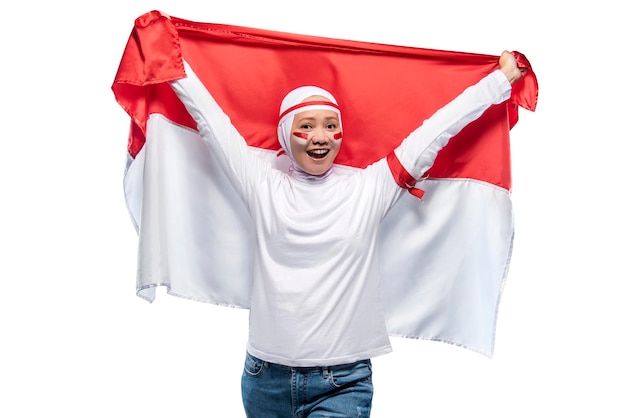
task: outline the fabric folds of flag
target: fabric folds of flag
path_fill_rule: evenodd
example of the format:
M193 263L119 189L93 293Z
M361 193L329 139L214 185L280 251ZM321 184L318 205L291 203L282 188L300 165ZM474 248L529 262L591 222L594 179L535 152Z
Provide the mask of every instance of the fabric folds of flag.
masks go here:
M420 123L462 91L499 66L497 56L444 51L309 36L227 25L189 21L152 11L136 19L112 86L116 100L131 118L127 167L124 178L124 191L130 217L138 233L137 295L152 302L157 286L166 286L170 294L193 300L247 309L252 272L252 225L235 186L221 173L220 155L211 155L197 132L194 122L167 82L186 77L183 60L192 67L254 152L280 169L286 169L285 155L279 157L276 130L280 102L287 92L300 85L318 85L334 93L342 110L344 141L335 163L347 169L360 169L388 155ZM418 187L426 192L420 201L408 192L385 220L380 245L381 290L389 334L452 343L489 356L493 353L498 304L508 270L514 232L511 190L509 131L518 121L518 106L535 111L538 92L537 80L525 55L514 52L520 66L527 68L528 75L514 86L510 100L493 107L452 139Z

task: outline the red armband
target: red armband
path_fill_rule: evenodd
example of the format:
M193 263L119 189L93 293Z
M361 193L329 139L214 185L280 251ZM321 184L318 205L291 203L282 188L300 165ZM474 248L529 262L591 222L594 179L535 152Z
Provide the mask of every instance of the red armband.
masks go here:
M395 180L399 187L406 189L413 195L421 199L425 193L422 189L415 187L417 181L403 166L398 159L394 151L387 155L387 162L391 172Z

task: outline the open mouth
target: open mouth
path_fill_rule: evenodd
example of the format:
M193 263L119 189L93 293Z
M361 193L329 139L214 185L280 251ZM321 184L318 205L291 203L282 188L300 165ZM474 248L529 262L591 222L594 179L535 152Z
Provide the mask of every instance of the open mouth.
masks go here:
M307 151L307 153L311 158L318 159L322 159L329 153L329 149L317 149L313 150Z

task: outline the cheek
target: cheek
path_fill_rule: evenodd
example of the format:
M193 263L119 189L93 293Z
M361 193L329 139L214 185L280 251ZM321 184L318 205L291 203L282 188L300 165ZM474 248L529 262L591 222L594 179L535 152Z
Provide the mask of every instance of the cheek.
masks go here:
M297 144L301 146L305 146L308 142L309 134L301 132L293 132L291 139L293 143Z
M291 135L290 141L290 145L292 153L294 155L301 152L305 152L308 142L308 140L301 137L295 135Z
M340 132L333 135L333 139L334 140L330 141L331 148L337 152L338 152L342 144L342 132Z

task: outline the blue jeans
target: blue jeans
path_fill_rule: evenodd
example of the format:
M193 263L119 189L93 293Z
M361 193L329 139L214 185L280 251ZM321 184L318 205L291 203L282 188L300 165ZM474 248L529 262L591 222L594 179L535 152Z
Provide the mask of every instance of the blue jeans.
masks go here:
M366 418L370 416L373 393L371 360L364 360L349 364L325 367L292 367L266 362L247 353L241 385L244 408L247 418Z

